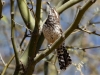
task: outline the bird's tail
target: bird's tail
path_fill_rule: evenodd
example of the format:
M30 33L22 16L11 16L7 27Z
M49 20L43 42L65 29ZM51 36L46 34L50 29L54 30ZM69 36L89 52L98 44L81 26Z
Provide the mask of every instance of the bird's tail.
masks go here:
M58 47L60 48L57 48L57 52L59 64L61 70L65 70L67 66L68 67L72 62L71 57L70 57L68 52L67 51L65 47L65 43L63 43L63 44Z

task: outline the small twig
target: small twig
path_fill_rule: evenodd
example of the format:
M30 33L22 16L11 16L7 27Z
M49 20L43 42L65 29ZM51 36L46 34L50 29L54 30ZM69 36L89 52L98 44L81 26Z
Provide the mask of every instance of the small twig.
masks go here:
M87 33L96 35L100 36L100 34L96 33L96 31L90 31L85 28L81 28L79 27L76 29L78 29Z
M11 69L15 69L15 65L11 64L10 64L8 68ZM1 62L0 61L0 66L4 66L5 65ZM0 75L1 75L1 74L0 73Z
M24 42L24 41L27 37L31 37L31 33L29 34L27 34L27 28L24 35L24 36L21 41L19 47L20 45L21 51L23 51L25 50L21 48L21 47Z
M15 56L14 54L10 59L6 65L5 63L5 66L1 74L1 75L5 75L5 73L7 69L14 58Z
M5 67L6 65L6 64L1 55L1 52L0 54L0 58L2 62L4 65Z
M67 48L71 48L77 50L81 50L85 51L87 49L99 48L100 48L100 46L88 47L82 48L70 46L64 46ZM43 51L47 49L42 49L38 51Z
M24 41L27 36L27 28L24 35L24 36L20 44L20 49Z
M89 24L91 25L96 24L100 24L100 22L90 22Z
M15 24L16 26L16 24L22 27L23 27L31 32L33 31L28 28L27 27L27 26L22 25L18 23L13 20L13 21Z
M85 53L86 49L100 48L100 46L89 47L83 48L76 47L70 46L66 46L66 48L71 48L77 50L83 50Z
M100 22L91 22L94 17L98 15L99 12L96 12L88 22L84 27L80 28L82 29L83 28L86 30L86 27L92 25L96 24L100 24ZM80 31L80 29L78 26L79 29L73 31L72 33L75 33ZM90 34L90 33L89 32L89 34Z
M91 49L96 48L100 48L100 46L93 46L95 47L91 47L83 48L84 49Z
M73 63L72 63L81 74L82 75L84 75L82 71L83 63L84 62L81 62L77 64Z

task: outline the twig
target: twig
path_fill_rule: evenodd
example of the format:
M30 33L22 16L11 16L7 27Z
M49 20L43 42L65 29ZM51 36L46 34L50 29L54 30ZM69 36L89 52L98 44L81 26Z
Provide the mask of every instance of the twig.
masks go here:
M66 46L66 48L71 48L77 50L81 50L86 51L86 49L91 49L96 48L100 48L100 46L88 47L82 48L70 46Z
M85 28L81 28L79 27L76 29L78 29L87 33L96 35L100 36L100 34L96 33L96 31L90 31Z
M84 49L89 49L96 48L100 48L100 46L93 46L95 47L91 47L83 48Z
M15 55L13 55L5 66L1 74L1 75L5 75L5 73L7 69L12 61L14 59Z
M6 65L6 64L1 55L1 52L0 54L0 58L2 62L4 65L5 67Z
M11 64L7 67L10 69L15 69L15 65ZM4 66L5 65L1 62L0 61L0 66Z
M94 24L100 24L100 22L90 22L89 24L93 25Z
M92 31L87 30L86 29L87 26L96 24L100 24L100 22L91 22L93 18L97 15L98 15L99 11L97 12L93 15L93 16L84 27L81 28L77 27L79 28L72 33L75 33L81 31L79 30L86 32L87 31L87 33L91 34L95 32L96 31L90 32ZM100 35L100 34L95 33L97 34L94 35Z
M27 36L27 28L24 35L24 36L20 44L20 49L24 41Z
M13 20L13 21L15 24L16 26L16 24L22 27L23 27L31 32L33 31L31 30L25 26L18 23Z
M79 75L84 75L82 71L83 63L84 62L81 62L77 64L73 63L72 63L81 74Z
M100 48L100 46L99 46L87 47L83 48L70 46L64 46L67 48L71 48L77 50L81 50L85 51L87 49L99 48ZM47 49L42 49L38 51L43 51Z
M35 14L33 10L33 4L32 0L30 0L30 1L32 8L31 6L30 11L32 11L34 17L36 18Z
M31 37L31 33L29 34L27 34L27 28L24 35L24 36L21 41L20 44L20 46L21 50L19 51L24 51L23 47L22 49L21 47L24 42L24 41L27 37Z

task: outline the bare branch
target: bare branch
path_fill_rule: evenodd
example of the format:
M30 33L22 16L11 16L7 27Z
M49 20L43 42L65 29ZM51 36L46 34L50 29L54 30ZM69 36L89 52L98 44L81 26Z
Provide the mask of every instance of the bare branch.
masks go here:
M15 32L15 24L13 20L14 20L14 0L10 0L11 4L11 9L10 7L11 11L10 9L11 17L11 40L14 52L15 56L16 64L16 66L14 74L15 75L16 73L17 75L20 67L20 63L19 58L17 52L17 46L16 45L14 36Z
M96 33L96 31L90 31L85 28L81 28L79 27L76 29L78 29L87 33L96 35L100 36L100 34Z
M28 46L26 51L24 53L21 59L21 62L26 64L23 65L27 66L27 70L23 73L26 75L31 75L33 73L35 65L36 64L31 62L31 61L36 55L37 44L39 36L39 30L40 22L41 8L41 1L43 0L37 0L36 5L36 12L35 23L35 27L32 33L32 35ZM23 59L24 57L24 61ZM27 63L28 61L28 65ZM30 60L30 61L29 62L29 60ZM30 71L30 69L31 69L31 70Z
M100 46L87 47L84 48L71 46L66 46L64 47L69 48L77 50L81 50L85 51L87 49L100 48ZM40 49L42 50L38 50L42 52L43 51L47 49Z
M88 49L99 48L100 48L100 46L99 46L87 47L83 48L70 46L66 46L66 48L71 48L77 50L81 50L86 51Z
M27 28L24 35L24 36L20 44L20 49L26 37L32 37L27 34ZM31 35L31 34L30 33L30 35Z
M1 74L1 75L5 75L5 73L7 69L11 63L15 56L16 55L13 55L5 66Z
M7 67L10 69L15 69L15 65L11 64ZM5 65L1 62L0 61L0 66L4 66Z
M94 24L100 24L100 22L90 22L89 24L93 25Z
M16 26L16 24L22 27L23 27L31 32L33 31L31 30L26 26L22 25L18 23L13 20L13 21L15 24Z

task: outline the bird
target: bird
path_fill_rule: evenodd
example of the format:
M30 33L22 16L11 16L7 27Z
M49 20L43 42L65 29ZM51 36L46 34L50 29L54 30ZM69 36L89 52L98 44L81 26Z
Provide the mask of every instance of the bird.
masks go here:
M49 2L47 2L48 5L50 9L48 13L48 16L44 24L43 25L42 29L44 37L45 37L49 44L53 44L60 36L62 36L63 33L62 28L60 24L60 20L59 15L55 8L51 6ZM58 60L59 64L61 70L66 70L66 69L72 62L71 58L67 50L66 51L65 42L64 42L60 45L59 46L59 47L55 49L57 53Z

